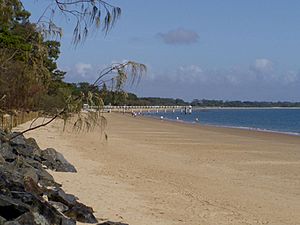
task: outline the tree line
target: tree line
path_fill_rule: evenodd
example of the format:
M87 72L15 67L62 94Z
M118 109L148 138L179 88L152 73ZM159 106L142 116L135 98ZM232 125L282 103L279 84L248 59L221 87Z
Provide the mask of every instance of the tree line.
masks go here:
M104 104L104 100L108 98L110 102L117 102L127 96L123 88L128 79L134 84L146 71L146 66L140 63L129 61L109 65L98 73L95 82L91 84L85 83L74 84L65 82L64 79L66 72L60 70L57 65L57 61L61 52L59 39L63 30L55 24L55 14L59 12L74 22L73 42L75 46L86 39L91 28L101 28L107 34L119 18L122 10L102 0L50 0L47 8L41 10L41 17L34 23L30 21L31 13L24 8L21 0L0 0L0 114L13 114L19 111L38 111L50 118L50 119L30 128L21 133L47 125L58 118L63 118L66 124L68 119L77 115L76 121L73 125L75 129L89 129L102 124L105 119L102 114L101 109ZM98 106L98 111L85 113L81 113L83 103ZM108 82L110 91L105 89Z
M190 103L192 106L205 107L300 107L300 102L294 102L280 101L276 102L266 101L233 101L213 100L209 100L205 99L199 100L200 99L195 99Z
M47 34L51 33L55 36L60 31L59 27L54 24L53 18L46 20L47 9L51 9L49 13L55 13L57 10L70 15L75 21L73 42L76 44L83 40L87 36L89 27L93 25L99 27L101 22L103 30L106 33L110 30L121 13L121 9L113 6L104 1L99 0L71 1L50 1L49 5L38 21L34 23L30 22L30 12L24 9L22 2L19 0L0 0L0 109L5 110L43 110L47 112L56 111L63 108L70 102L70 98L93 104L100 104L110 102L117 105L119 101L124 102L127 96L123 90L123 86L130 75L133 82L146 71L145 65L129 61L122 63L117 63L110 65L98 74L98 79L92 84L84 82L78 84L65 82L64 79L66 73L58 68L57 61L60 55L60 42L56 40L51 40ZM109 92L106 85L109 82Z

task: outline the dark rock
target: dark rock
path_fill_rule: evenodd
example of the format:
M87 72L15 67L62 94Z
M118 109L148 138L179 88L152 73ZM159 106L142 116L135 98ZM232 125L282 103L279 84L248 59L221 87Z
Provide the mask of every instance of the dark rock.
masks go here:
M37 176L36 170L32 167L29 167L25 168L22 172L24 173L24 177L28 177L32 179L33 181L34 179L34 182L38 183L39 179L38 174Z
M15 137L16 138L11 139L10 142L12 146L17 145L24 145L25 147L26 143L24 135L20 135L16 137L15 136L19 134L21 132L14 132L8 135L10 137L8 138Z
M26 176L30 177L43 186L52 186L57 187L61 186L53 180L55 179L40 165L38 170L34 168L29 164L27 162L27 160L20 156L17 160L12 163L7 163L1 168L1 163L0 165L0 169L2 173L6 174L6 177L11 177L11 180L13 180L23 185L24 177Z
M37 173L39 177L39 183L43 186L47 187L51 186L56 187L60 187L61 185L55 182L53 176L48 173L45 169L41 168L40 170L37 170Z
M16 146L11 146L13 147L13 151L18 155L24 156L25 158L29 157L27 158L32 158L34 155L34 149L32 147L24 145L14 145Z
M81 222L96 223L97 221L93 214L93 209L78 202L75 196L64 192L60 187L61 185L55 182L52 176L44 169L47 168L58 171L67 172L76 172L76 169L59 153L52 149L47 149L42 152L34 139L26 139L21 135L9 141L7 139L18 133L6 134L0 130L0 225L21 225L25 224L30 225L75 225L77 220Z
M20 201L19 201L3 195L0 195L0 216L7 220L13 220L25 213L29 211L29 207L25 204Z
M53 189L55 190L48 190L48 199L51 201L60 202L69 207L71 207L75 205L77 201L77 199L74 195L65 193L62 189L58 188Z
M16 221L8 221L3 224L5 225L23 225L25 224L21 224Z
M41 151L36 142L31 138L27 139L22 135L20 135L10 140L10 144L16 154L21 155L25 157L34 158L36 155L38 159L40 157ZM16 135L17 134L19 133L15 132L13 134L9 135L11 137Z
M77 172L74 166L69 163L64 157L61 153L57 152L55 149L51 148L46 148L48 149L43 150L41 154L42 162L47 168L60 172Z
M9 138L8 140L7 133L1 130L0 131L0 148L1 146L1 145L7 142L8 142Z
M30 177L24 177L24 185L25 191L32 194L36 196L42 196L45 191L43 188L39 187L37 183Z
M64 212L65 215L71 218L80 222L87 223L96 223L97 221L93 214L93 209L90 207L86 206L83 204L78 202L76 197L73 195L65 193L62 189L59 188L54 190L49 190L48 197L49 201L53 201L62 203L67 206L68 206L68 210Z
M74 221L71 219L64 217L65 216L58 211L52 206L47 202L46 201L41 204L37 206L39 207L36 207L36 211L34 212L38 212L41 215L51 224L61 224L63 220L65 222L63 223L72 224L73 224ZM71 220L69 221L67 223L67 220Z
M25 142L27 146L31 146L32 147L36 150L38 150L39 149L40 151L40 147L38 145L35 139L33 138L29 138L25 139Z
M0 193L4 193L6 191L22 191L24 190L23 185L23 175L21 174L17 171L14 168L10 163L5 163L4 165L0 166Z
M3 165L5 162L5 160L1 154L0 155L0 165Z
M35 197L30 193L28 193L24 191L11 191L10 193L13 198L16 199L17 199L28 205L30 205L35 201Z
M75 220L63 217L61 223L61 225L76 225L76 221Z
M105 222L96 224L99 225L130 225L128 224L119 222L115 222L107 221Z
M2 130L0 130L0 137L5 137L6 136L6 132L5 132Z
M48 201L48 203L60 212L63 213L65 212L70 208L64 204L60 202Z
M0 145L0 153L5 160L9 162L10 162L14 161L17 157L17 155L13 153L13 149L8 143L4 143Z
M93 209L90 207L85 206L84 204L80 203L77 202L74 206L64 213L67 216L71 218L80 222L87 223L96 223L98 222L96 218L94 217L93 213Z
M14 220L20 224L33 225L40 225L41 223L39 223L39 224L35 222L35 217L32 212L27 212L29 213L26 213L17 218L18 219ZM48 224L46 220L46 223L42 223L43 224L46 225L46 224L48 225L49 223Z
M41 169L43 168L43 165L41 164L42 163L33 158L26 158L26 163L27 163L36 169L40 170Z
M19 168L22 167L20 171L25 177L26 175L32 177L35 181L39 183L43 186L49 186L60 187L61 185L55 182L53 176L50 174L44 169L42 164L32 159L28 158L25 159L21 157L20 159L19 157L19 164L22 160L23 162L22 166L19 165L19 167ZM38 180L36 180L36 177L37 177ZM36 176L35 175L33 174L36 174Z
M30 207L30 211L23 213L20 215L15 219L13 219L21 224L36 225L45 224L43 225L58 224L68 224L72 225L76 223L71 219L69 219L65 217L52 206L47 202L41 198L33 195L30 196L32 196L32 200L28 203L28 207Z
M41 154L42 150L39 147L36 141L34 140L36 139L30 138L29 138L25 140L27 146L30 146L33 150L33 158L38 161L40 162L41 160Z

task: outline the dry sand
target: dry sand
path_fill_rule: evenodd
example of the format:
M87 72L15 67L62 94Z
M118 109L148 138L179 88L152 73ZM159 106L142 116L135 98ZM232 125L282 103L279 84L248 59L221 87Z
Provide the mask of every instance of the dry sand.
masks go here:
M172 224L206 225L245 224L296 225L300 224L300 137L235 129L217 128L171 122L139 117L133 118L128 115L114 114L108 114L108 142L101 140L100 133L77 134L61 131L61 122L56 122L47 127L26 134L35 138L42 148L53 147L65 155L68 160L75 165L78 170L78 174L62 173L52 173L57 181L61 182L65 190L78 196L80 200L94 208L98 219L108 219L114 221L121 221L134 225L167 225ZM29 125L25 124L23 128Z

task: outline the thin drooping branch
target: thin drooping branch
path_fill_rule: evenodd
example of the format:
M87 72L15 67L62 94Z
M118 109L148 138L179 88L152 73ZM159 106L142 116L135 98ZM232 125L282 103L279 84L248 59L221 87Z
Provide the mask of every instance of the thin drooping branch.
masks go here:
M68 19L73 18L75 24L73 32L73 44L77 45L85 40L88 35L89 31L92 27L99 28L101 27L105 34L106 34L112 29L116 22L119 18L121 14L121 8L112 5L105 1L101 0L53 0L46 8L37 22L38 25L45 36L51 35L52 36L62 35L62 30L56 24L55 19L55 15L58 11Z
M40 118L39 114L35 119L33 119L29 127L29 128L33 128L32 127L36 121Z
M64 113L64 110L59 113L55 115L48 121L36 126L32 127L29 128L23 131L16 134L9 138L9 141L11 141L11 140L16 138L17 137L22 135L30 131L46 126L51 123L61 115Z
M134 81L138 77L143 75L147 70L146 65L142 64L131 61L126 61L128 62L114 64L108 67L101 71L98 77L95 81L91 87L90 93L96 89L99 85L105 76L106 76L114 72L117 74L111 79L115 79L118 81L115 86L113 84L112 88L118 90L122 87L126 81L129 75L131 76ZM70 107L67 102L65 106L61 111L56 114L47 122L43 121L42 124L32 127L33 121L29 128L9 138L9 141L15 138L28 132L48 125L56 119L69 114L76 113L72 111L78 107L74 107L70 111ZM89 130L97 125L98 125L97 117L93 117L92 115L88 115L86 121L87 130ZM82 98L82 95L76 97L71 101L77 104L83 103L79 100ZM83 127L77 124L82 124L82 119L75 122L74 127ZM68 99L72 99L70 95ZM100 116L101 119L104 116Z

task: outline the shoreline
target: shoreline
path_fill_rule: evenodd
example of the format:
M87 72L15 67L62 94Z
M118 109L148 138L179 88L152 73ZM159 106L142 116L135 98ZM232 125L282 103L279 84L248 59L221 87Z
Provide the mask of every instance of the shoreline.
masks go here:
M197 123L195 122L190 122L181 120L165 119L161 119L157 117L147 116L138 116L138 118L144 119L142 118L148 119L151 121L152 119L156 121L163 121L171 123L179 124L184 126L185 125L194 127L198 127L201 129L208 129L214 131L219 131L223 133L235 134L239 134L248 135L256 137L262 136L263 137L275 137L289 138L289 137L293 138L297 138L296 139L300 137L300 133L298 133L292 134L288 132L284 132L269 130L264 130L253 128L254 129L248 128L230 126L214 125ZM117 112L112 112L115 113Z
M240 110L247 109L254 109L252 110L261 109L268 109L266 110L271 109L300 109L300 107L199 107L195 106L192 108L197 109L242 109Z
M218 121L218 118L213 119L211 118L207 120L206 115L205 117L204 111L212 110L212 114L207 114L216 116L215 112L218 110L224 110L224 113L227 109L230 110L260 110L257 108L226 108L228 109L222 108L216 108L212 107L208 109L200 108L195 108L192 113L186 115L181 113L176 112L170 113L172 112L164 112L165 114L149 112L141 113L137 113L138 116L143 116L177 122L194 124L198 125L207 126L229 128L258 131L262 132L279 133L296 136L300 136L300 131L292 124L286 124L286 126L278 126L278 124L275 120L271 123L269 120L269 125L259 122L255 120L247 120L247 118L243 118L247 121L246 123L234 122L236 120L229 116L229 123L224 121ZM199 116L204 118L204 123L202 120L198 120ZM258 115L264 116L265 113L254 114L260 116ZM280 108L268 108L271 110L276 110ZM287 110L287 108L281 108L281 110ZM295 110L299 110L300 108L295 108ZM262 110L266 110L263 107ZM270 124L274 124L271 127Z
M193 122L181 120L178 120L166 118L161 119L157 117L149 115L141 115L143 116L138 115L138 117L142 117L149 118L157 120L162 120L170 122L173 122L181 124L189 124L197 126L206 127L219 128L223 128L234 129L251 131L267 133L281 134L285 135L292 136L300 137L300 133L294 132L281 131L265 129L251 127L247 127L229 126L223 125L207 124L203 124L199 122L198 123L193 121Z
M26 135L36 138L42 148L53 147L63 154L78 170L77 174L52 173L56 180L62 183L65 190L78 196L79 200L93 207L98 219L108 219L116 222L120 221L132 225L178 225L199 224L206 225L217 224L221 225L268 224L276 225L295 224L300 220L300 187L300 153L299 149L300 139L296 136L231 128L213 127L168 121L146 117L134 117L117 113L106 114L108 122L106 130L108 134L108 142L102 141L98 132L79 134L73 133L67 130L64 134L61 130L61 121L57 121L49 126L32 132Z

